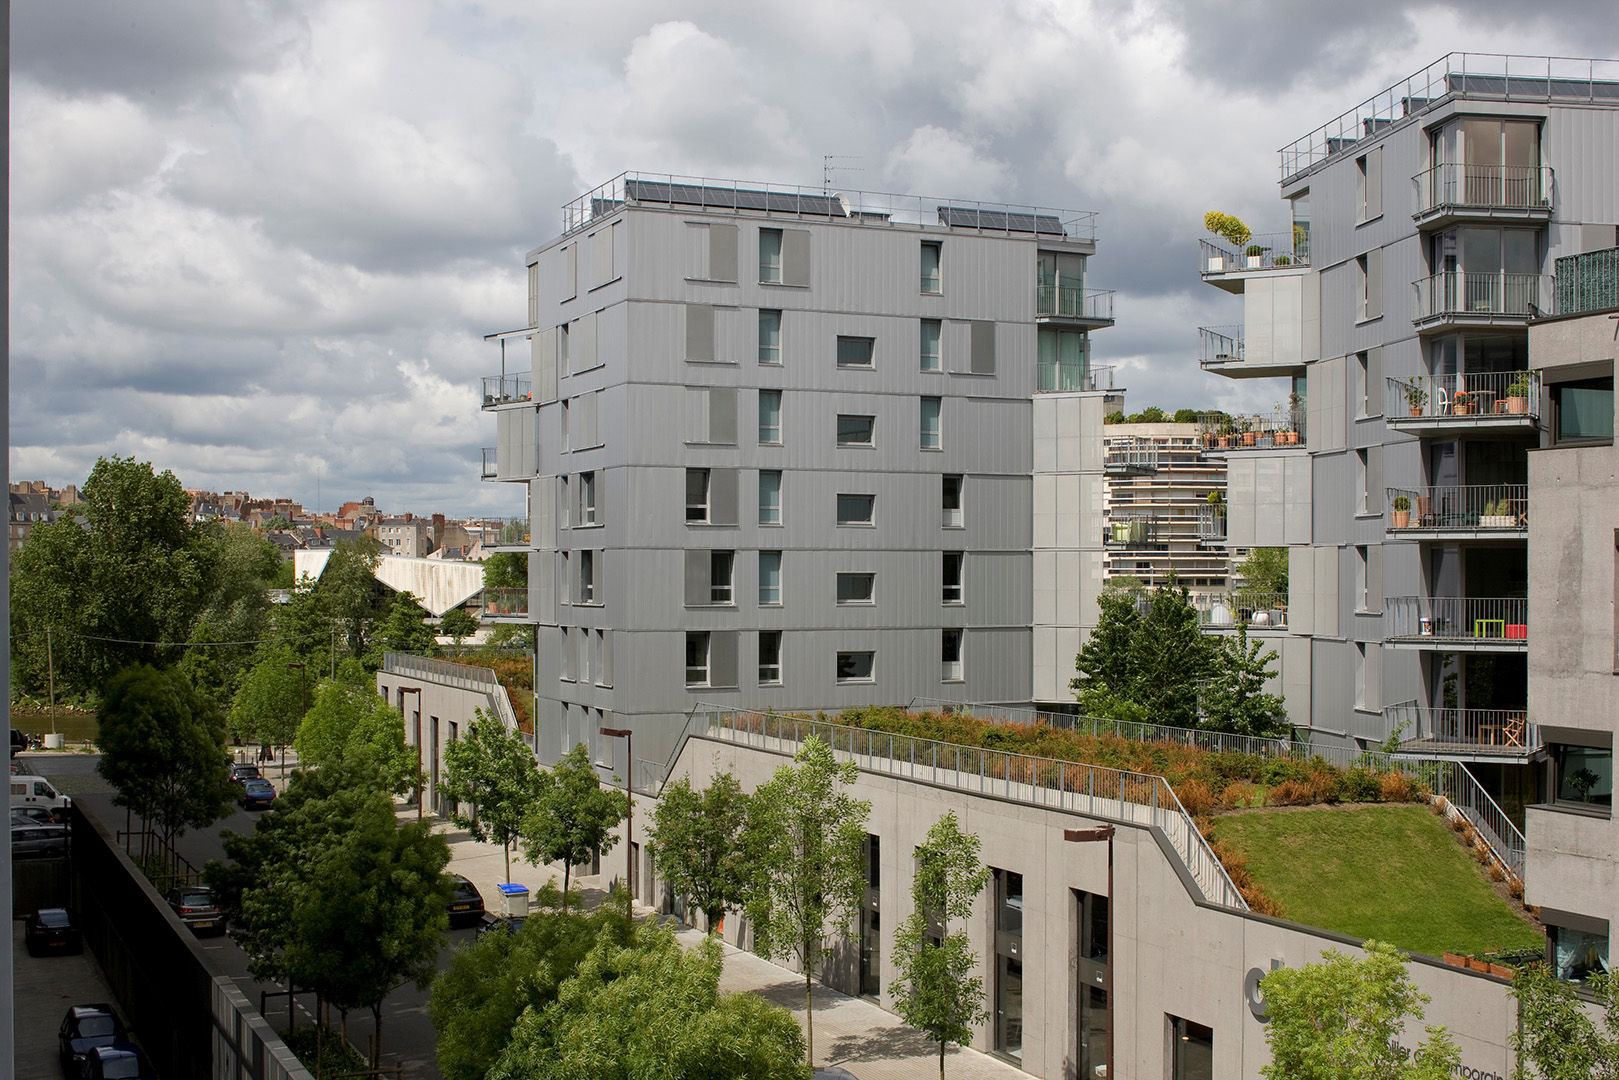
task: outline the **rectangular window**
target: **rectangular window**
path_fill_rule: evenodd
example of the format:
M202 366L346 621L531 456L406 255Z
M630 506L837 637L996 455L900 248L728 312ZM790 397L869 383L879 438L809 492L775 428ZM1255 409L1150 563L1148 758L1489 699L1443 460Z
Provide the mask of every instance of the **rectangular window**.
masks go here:
M837 597L837 604L870 604L874 602L874 574L857 572L841 572L836 575Z
M837 525L874 525L874 496L865 494L837 494Z
M766 525L782 525L781 490L782 473L778 471L760 471L759 476L759 502L758 523Z
M1367 447L1355 450L1356 487L1358 494L1358 514L1374 513L1379 506L1379 502L1368 490L1371 473L1369 466L1369 452Z
M874 681L874 651L839 651L836 655L836 682L841 683L870 682Z
M578 524L583 525L593 525L597 523L596 487L594 471L580 473L578 491L579 503Z
M1359 216L1358 221L1363 222L1382 216L1382 150L1379 146L1357 160L1357 189Z
M942 292L941 266L942 246L940 242L923 241L920 246L920 291L925 294L938 294Z
M959 475L944 475L942 479L942 526L948 528L963 528L963 477Z
M688 687L709 685L709 649L710 637L708 632L689 632L685 634L686 683Z
M1211 1028L1177 1017L1169 1016L1171 1030L1172 1080L1213 1080L1213 1033Z
M940 347L942 328L941 320L925 319L920 321L920 349L919 366L922 371L941 371Z
M613 686L613 655L611 631L596 630L595 635L598 660L596 665L597 671L597 684L606 687Z
M782 442L781 431L781 411L782 393L778 390L760 390L758 396L758 442L762 444L777 445Z
M1363 321L1379 318L1383 315L1382 252L1381 248L1375 248L1356 259L1360 290L1359 303L1359 319Z
M836 363L839 368L873 368L874 339L867 337L852 337L838 336L837 341L837 350Z
M1578 804L1611 812L1613 783L1612 748L1557 745L1551 748L1554 762L1556 781L1555 802Z
M1611 443L1614 436L1614 381L1612 375L1600 378L1556 384L1550 387L1555 420L1554 444L1592 444Z
M778 685L782 683L781 662L781 651L782 633L778 631L761 631L758 636L758 647L759 659L758 682L762 685Z
M942 553L942 577L943 583L942 602L948 604L959 604L964 602L962 581L964 561L964 552L956 551L947 551Z
M759 232L759 282L764 283L782 283L782 229L761 228Z
M1020 1062L1022 1053L1023 982L1022 941L1023 878L1021 874L998 869L993 871L995 886L995 928L994 1049Z
M591 604L596 602L596 583L594 551L586 549L579 552L579 604Z
M1568 982L1584 985L1594 975L1609 971L1609 933L1605 930L1588 929L1584 930L1558 925L1548 925L1547 951L1557 977Z
M707 523L709 519L710 469L686 469L686 522Z
M779 606L782 602L781 577L782 557L781 551L760 551L759 555L758 594L758 603L762 606Z
M758 364L778 366L782 363L781 354L781 311L760 309L759 313L758 326Z
M941 417L942 399L938 397L923 397L921 401L920 418L920 449L941 449Z
M709 603L716 605L729 605L733 603L733 589L734 551L710 551L710 588Z
M946 629L941 632L941 660L942 664L941 679L946 682L955 682L964 681L964 668L962 656L963 629Z
M575 656L573 644L573 637L569 628L563 627L561 631L561 648L559 660L560 678L566 681L574 681Z
M837 445L841 447L860 446L869 446L873 445L875 416L839 414L837 418Z

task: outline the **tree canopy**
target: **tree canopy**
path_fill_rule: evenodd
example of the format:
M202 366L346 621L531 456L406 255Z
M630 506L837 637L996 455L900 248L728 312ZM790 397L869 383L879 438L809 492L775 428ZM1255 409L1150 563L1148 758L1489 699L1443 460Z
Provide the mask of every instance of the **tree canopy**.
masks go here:
M477 619L464 607L457 607L449 610L441 617L439 629L441 634L451 638L455 645L459 646L464 639L476 633L480 625Z
M1075 667L1082 674L1070 683L1086 713L1126 720L1189 727L1198 726L1198 683L1212 674L1216 657L1214 644L1201 631L1187 589L1172 582L1148 593L1122 588L1109 588L1098 597L1101 619L1076 658Z
M649 845L658 872L677 894L687 897L694 908L704 914L708 933L715 933L726 910L738 909L746 898L750 871L743 844L749 800L733 775L727 772L714 777L703 791L694 791L686 775L666 785L654 811L652 833Z
M1212 677L1204 695L1204 718L1201 726L1213 730L1252 736L1274 737L1287 735L1290 731L1283 698L1264 691L1266 681L1278 674L1271 664L1277 656L1274 650L1266 650L1262 641L1249 641L1246 627L1239 627L1236 634L1220 638L1217 645Z
M434 629L426 622L426 613L415 596L407 590L395 593L387 605L386 613L372 628L366 656L367 667L373 670L382 668L384 652L391 651L432 656L437 650Z
M296 744L302 762L318 768L337 763L364 749L390 792L403 793L416 781L417 762L415 754L405 742L404 714L384 701L373 687L337 679L320 680L311 696L309 709L297 731Z
M511 846L520 838L525 816L540 803L546 783L527 744L517 732L507 730L499 720L478 709L468 730L445 750L443 779L439 791L452 805L450 819L479 842L492 840L501 844L505 855L506 878L509 883Z
M1236 568L1236 573L1244 582L1241 594L1252 596L1278 594L1285 598L1289 589L1289 560L1288 549L1284 547L1260 547L1251 549L1249 554Z
M625 797L601 785L584 743L578 743L560 759L550 772L542 774L540 797L524 818L520 836L526 860L534 864L562 862L564 870L563 905L566 910L572 867L611 850L618 838L612 831L625 815Z
M1601 1026L1594 1022L1571 984L1556 977L1545 964L1538 963L1519 970L1512 981L1511 993L1518 1005L1520 1020L1517 1029L1509 1034L1509 1042L1518 1059L1512 1080L1619 1080L1619 985L1609 973L1591 975L1587 986L1600 1004Z
M297 666L305 663L295 649L285 642L272 642L262 647L257 661L244 675L232 701L229 717L232 733L243 740L257 740L276 745L287 745L295 738L310 691L315 688L320 672Z

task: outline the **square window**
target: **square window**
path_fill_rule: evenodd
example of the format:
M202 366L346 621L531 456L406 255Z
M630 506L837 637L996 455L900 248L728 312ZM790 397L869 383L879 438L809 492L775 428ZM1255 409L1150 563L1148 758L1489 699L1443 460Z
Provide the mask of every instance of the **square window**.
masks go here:
M942 399L937 397L925 397L921 399L920 422L920 449L941 449L941 419Z
M778 631L761 631L758 638L759 654L759 667L758 682L762 685L778 685L782 682L781 665L781 655L782 633Z
M781 362L781 311L760 309L759 313L758 328L758 364L779 366Z
M864 337L850 337L838 336L837 341L837 366L841 368L873 368L874 338Z
M942 324L941 320L927 319L920 322L920 349L919 366L922 371L941 371L940 347Z
M779 445L781 441L781 411L782 393L778 390L760 390L758 396L758 440L759 444Z
M782 229L761 228L759 234L759 279L761 283L780 283L782 279Z
M1556 786L1554 801L1576 803L1605 810L1612 809L1612 749L1569 745L1556 745L1551 748L1555 768Z
M962 578L964 562L964 552L956 551L947 551L942 553L942 602L948 604L960 604L964 602Z
M733 586L734 552L717 550L710 553L710 603L716 605L729 605L733 603Z
M963 477L959 475L945 475L942 479L942 526L948 528L963 528Z
M761 606L778 606L782 604L781 580L782 553L778 551L760 551L759 556L759 569L758 602Z
M759 524L778 525L782 524L781 495L781 485L782 475L780 471L760 471L759 476L759 507L758 520Z
M874 602L874 574L858 572L841 572L836 575L837 604L869 604Z
M707 523L709 518L710 469L686 469L686 522Z
M941 267L942 247L941 243L923 241L920 246L921 265L920 282L920 292L927 294L939 294L942 290Z
M686 686L707 686L709 678L709 632L687 632L685 638Z
M836 681L840 683L865 682L874 682L874 651L839 651L836 655Z
M874 521L874 496L865 494L837 494L837 525L872 525Z
M962 655L963 636L964 632L960 629L946 629L941 632L941 661L942 667L941 676L943 681L950 682L964 681L964 669Z
M1614 436L1614 381L1612 375L1555 385L1550 388L1554 415L1554 445L1566 445L1611 443Z
M841 447L873 445L875 416L840 414L837 418L837 445Z

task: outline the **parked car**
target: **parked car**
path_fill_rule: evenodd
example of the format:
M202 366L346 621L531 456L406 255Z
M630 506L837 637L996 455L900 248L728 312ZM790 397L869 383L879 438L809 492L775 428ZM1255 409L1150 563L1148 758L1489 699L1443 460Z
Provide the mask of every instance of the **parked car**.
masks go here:
M11 745L11 756L14 756L23 750L27 749L29 740L25 733L14 727L10 729Z
M165 899L176 915L196 934L200 936L205 932L223 934L227 927L226 920L213 900L210 887L193 885L176 887L168 892Z
M143 1052L135 1044L120 1041L107 1046L96 1047L87 1054L82 1066L81 1077L85 1080L156 1080L156 1076Z
M71 804L71 799L57 791L50 782L41 776L26 774L15 774L10 777L11 804L14 808L26 806L39 806L64 809Z
M11 812L13 825L23 824L52 825L68 825L68 817L63 808L27 806L29 807L13 807Z
M27 951L34 956L56 953L74 953L82 951L82 940L79 929L73 922L69 912L62 908L42 908L29 915L25 923L25 940Z
M485 913L478 925L477 933L478 937L490 933L505 933L516 935L521 931L525 921L525 917L515 917Z
M56 857L66 856L69 851L69 839L67 826L57 824L18 824L14 822L12 826L11 853L13 859Z
M230 768L229 778L232 783L243 784L250 780L262 780L262 775L257 765L245 763L235 763Z
M238 801L245 810L270 808L276 796L275 788L269 781L261 779L249 779L245 781L243 793Z
M480 892L472 882L462 875L451 874L452 892L448 908L449 922L452 927L478 925L484 920L485 905Z
M99 1046L109 1046L127 1039L127 1031L110 1004L104 1003L73 1005L67 1012L59 1029L59 1055L64 1073L72 1077L80 1077L85 1058L92 1049Z

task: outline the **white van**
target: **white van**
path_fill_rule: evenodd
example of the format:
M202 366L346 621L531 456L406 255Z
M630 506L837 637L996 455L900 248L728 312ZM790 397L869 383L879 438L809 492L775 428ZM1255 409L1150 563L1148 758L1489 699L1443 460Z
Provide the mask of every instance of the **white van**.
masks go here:
M32 806L53 809L64 809L71 804L71 799L57 791L51 783L43 777L32 775L14 775L10 777L11 797L11 806L16 807Z

